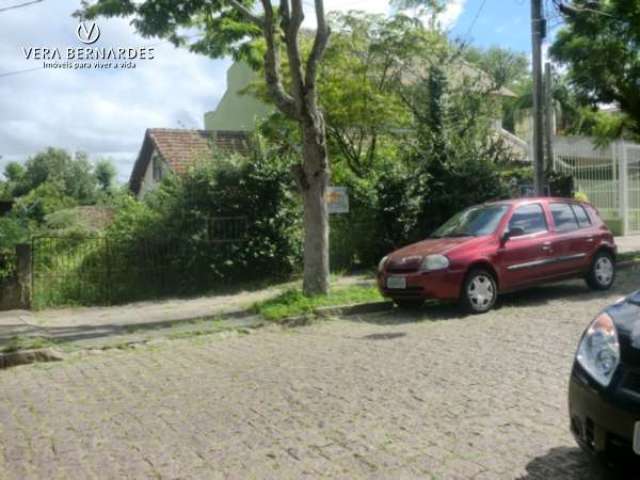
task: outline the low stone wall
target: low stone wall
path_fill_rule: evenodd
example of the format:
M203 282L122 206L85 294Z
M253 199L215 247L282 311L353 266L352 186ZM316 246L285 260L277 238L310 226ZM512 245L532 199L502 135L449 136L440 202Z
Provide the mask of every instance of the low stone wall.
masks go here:
M21 299L21 290L16 278L11 278L0 284L0 311L5 310L19 309L24 308Z
M31 309L31 245L27 244L16 245L16 273L14 277L7 280L0 284L0 310L25 309Z

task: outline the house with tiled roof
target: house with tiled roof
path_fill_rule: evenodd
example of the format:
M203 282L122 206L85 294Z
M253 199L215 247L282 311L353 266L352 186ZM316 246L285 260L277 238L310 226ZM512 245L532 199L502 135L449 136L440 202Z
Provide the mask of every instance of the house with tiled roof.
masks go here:
M169 173L180 174L186 172L189 167L200 161L212 160L214 151L230 152L242 154L249 154L249 133L240 131L216 131L181 129L170 129L159 128L146 130L142 146L133 168L129 182L129 188L138 198L142 198L146 193L150 191Z

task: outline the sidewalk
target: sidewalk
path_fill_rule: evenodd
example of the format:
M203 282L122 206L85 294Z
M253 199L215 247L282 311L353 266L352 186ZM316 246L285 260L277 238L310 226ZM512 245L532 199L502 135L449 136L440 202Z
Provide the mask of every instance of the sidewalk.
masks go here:
M141 342L155 337L207 333L228 329L249 328L260 324L263 320L250 311L252 304L274 297L288 289L299 286L299 282L289 282L254 291L242 291L231 294L206 296L189 299L173 299L143 302L111 307L92 307L70 308L35 311L16 310L0 312L0 350L19 337L41 337L57 344L73 344L79 348L106 347L112 345ZM336 277L334 285L346 286L360 283L371 284L371 279L363 276Z
M615 241L618 247L618 253L640 252L640 235L631 235L629 236L616 237Z

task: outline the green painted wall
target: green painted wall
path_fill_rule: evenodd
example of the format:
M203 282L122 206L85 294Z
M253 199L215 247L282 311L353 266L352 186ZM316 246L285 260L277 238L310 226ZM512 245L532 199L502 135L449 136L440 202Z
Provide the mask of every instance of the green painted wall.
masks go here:
M210 130L253 131L257 119L265 118L273 111L272 107L265 104L250 94L238 93L248 86L255 78L256 73L247 65L241 62L236 62L229 69L227 73L227 89L215 111L205 113L204 119L205 129Z

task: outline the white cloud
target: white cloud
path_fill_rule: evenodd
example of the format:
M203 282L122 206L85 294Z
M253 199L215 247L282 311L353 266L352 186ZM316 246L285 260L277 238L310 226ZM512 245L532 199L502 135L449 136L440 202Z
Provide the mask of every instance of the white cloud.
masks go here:
M443 27L447 29L451 28L454 26L461 15L463 13L466 2L466 0L453 0L448 2L447 6L445 10L440 16L440 21Z
M327 12L335 11L344 12L352 10L361 10L371 13L387 15L393 12L389 0L327 0L325 3L325 8ZM448 29L453 27L464 10L466 0L450 0L447 5L443 13L439 15L439 20L443 28ZM304 0L305 12L306 13L305 24L306 28L315 28L316 22L312 0Z
M9 160L23 160L50 145L74 151L87 151L92 158L111 156L117 162L120 181L126 181L141 144L145 129L153 127L203 128L203 113L214 108L224 92L229 61L215 61L163 43L155 46L155 60L138 62L136 70L110 71L39 70L0 78L0 169ZM79 0L73 0L62 7L59 2L48 2L0 14L0 73L39 67L42 63L23 59L22 47L54 47L65 48L79 45L75 37L76 20L70 15L79 5ZM102 32L98 46L141 46L159 43L154 39L145 39L136 34L125 19L102 20L98 21Z

